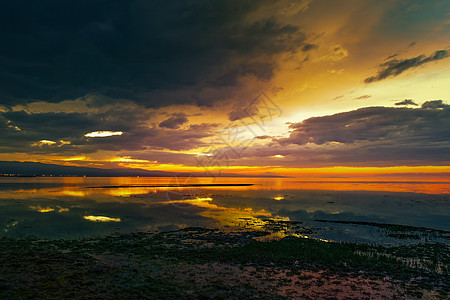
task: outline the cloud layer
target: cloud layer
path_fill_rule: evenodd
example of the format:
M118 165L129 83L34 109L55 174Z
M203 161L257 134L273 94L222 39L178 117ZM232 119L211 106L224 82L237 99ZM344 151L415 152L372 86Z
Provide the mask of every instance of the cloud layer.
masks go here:
M294 123L289 126L291 130L289 137L275 139L271 145L264 150L258 149L248 152L249 156L254 155L271 156L277 154L286 156L286 165L350 165L356 163L360 165L376 165L380 162L390 165L400 165L404 164L417 165L433 163L438 164L445 164L450 162L450 147L448 143L450 139L450 105L445 104L442 100L434 100L423 103L419 109L405 108L377 107L368 107L327 116L310 118L298 123Z
M175 114L158 125L148 122L155 115L150 111L135 112L133 108L128 111L122 108L117 110L113 109L101 112L84 113L42 112L11 111L0 113L0 152L7 153L19 152L24 153L29 153L71 155L78 155L88 153L93 153L99 150L118 151L136 151L158 149L181 150L187 150L208 145L202 140L215 134L217 125L212 123L187 124L188 120L185 114ZM181 124L185 125L182 129L178 129ZM132 123L128 115L132 115Z
M217 99L200 97L201 90L236 85L241 77L252 76L263 82L272 78L277 65L275 57L280 54L294 52L301 48L306 51L315 47L308 43L306 36L297 26L282 23L276 16L277 6L287 6L287 1L272 3L268 1L146 1L114 1L94 0L90 1L70 0L63 2L45 0L38 3L33 1L8 1L1 4L0 11L0 79L0 95L4 104L13 104L37 100L59 102L68 99L74 99L93 93L117 99L122 98L130 99L146 106L158 106L179 103L191 103L210 104ZM273 11L270 16L263 11Z

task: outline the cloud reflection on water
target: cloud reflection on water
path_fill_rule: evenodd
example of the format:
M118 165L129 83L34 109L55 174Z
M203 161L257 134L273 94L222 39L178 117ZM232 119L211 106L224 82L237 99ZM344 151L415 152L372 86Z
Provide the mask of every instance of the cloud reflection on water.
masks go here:
M302 222L302 226L316 226L315 219L354 221L364 221L410 225L449 230L448 217L450 213L450 198L448 194L439 195L398 192L395 187L391 192L392 183L387 184L375 183L385 189L371 190L376 184L365 184L369 191L347 190L333 190L339 183L328 183L329 189L305 189L311 185L296 182L292 179L253 179L220 178L217 182L255 182L254 186L238 187L152 187L148 188L136 187L101 189L87 188L96 185L124 185L148 183L159 184L169 182L167 178L150 178L142 179L125 178L121 181L117 178L76 178L72 181L66 179L57 179L31 178L27 180L23 178L13 184L14 178L8 182L7 188L0 188L0 225L4 235L27 235L31 234L47 237L70 237L102 235L120 232L173 230L190 226L221 228L244 228L256 230L267 230L268 220ZM418 189L429 189L433 184L409 184L411 190ZM195 180L207 183L214 181L210 178ZM344 189L347 185L343 183L339 188ZM359 236L364 239L370 239L370 236ZM305 233L296 236L310 236ZM358 182L361 188L365 185ZM323 236L319 238L331 238Z

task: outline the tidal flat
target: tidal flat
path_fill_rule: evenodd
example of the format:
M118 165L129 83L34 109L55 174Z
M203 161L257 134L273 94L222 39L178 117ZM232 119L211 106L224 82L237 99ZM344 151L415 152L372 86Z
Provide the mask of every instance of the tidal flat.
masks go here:
M61 239L43 239L36 237L0 238L0 298L5 299L135 299L139 298L190 299L235 299L239 298L278 299L292 298L313 299L339 298L344 299L379 298L448 299L450 290L450 248L448 244L436 243L421 243L414 246L397 246L389 247L356 243L323 241L305 238L289 237L267 241L259 239L271 233L263 231L229 231L192 227L174 231L152 233L144 232L116 234L101 238Z

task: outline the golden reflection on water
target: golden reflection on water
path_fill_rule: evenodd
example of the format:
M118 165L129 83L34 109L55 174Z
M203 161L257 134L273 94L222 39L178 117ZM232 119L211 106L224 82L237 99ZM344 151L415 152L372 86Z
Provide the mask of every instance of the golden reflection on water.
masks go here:
M0 188L3 183L13 183L18 184L19 189L14 189L15 196L21 198L21 194L32 194L45 196L47 194L56 196L63 195L78 197L84 197L101 194L115 196L127 196L152 193L180 188L187 184L239 184L246 183L254 185L249 186L202 186L202 190L223 190L244 191L267 190L275 191L280 190L318 190L341 191L371 191L394 192L407 192L433 194L450 194L450 182L435 182L419 181L415 182L399 181L386 182L380 181L357 181L351 178L338 179L322 178L262 178L204 177L200 178L168 177L150 177L146 178L126 177L100 178L92 177L48 177L22 178L0 178ZM0 190L0 198L10 198L11 192L7 190ZM139 185L174 185L174 187L139 187ZM90 188L98 186L128 186L126 187L95 189ZM34 184L32 189L19 188L21 184ZM41 183L59 185L55 187L47 187L43 185L37 188ZM281 195L273 198L277 200L283 200ZM179 187L175 186L179 183Z
M183 204L188 204L203 208L207 208L207 210L201 212L200 215L206 217L211 218L219 222L223 226L241 226L250 229L259 230L266 225L266 221L262 220L261 217L265 217L267 218L272 217L273 214L263 209L256 211L249 207L241 208L217 206L219 205L211 203L214 198L203 196L191 199L173 200L162 203ZM278 220L289 221L288 217L279 218Z
M51 212L55 210L55 209L48 207L32 206L30 206L30 209L43 213Z
M398 180L385 180L382 178L369 178L362 180L359 178L263 178L247 177L152 177L148 178L122 177L115 177L117 178L99 178L95 180L92 178L85 178L92 186L96 184L103 185L106 179L108 180L108 184L117 186L124 185L169 185L198 184L241 184L243 183L254 184L250 186L233 186L225 187L227 189L234 190L319 190L352 191L363 191L408 192L434 194L450 194L450 182L434 181L427 179L414 178ZM136 194L138 187L122 189L123 195L129 195ZM223 187L201 187L208 190L223 189ZM74 178L74 183L80 183L80 178ZM70 178L65 180L67 184L71 183ZM157 188L158 191L165 188Z
M225 227L240 228L251 230L267 230L267 219L278 221L290 221L290 217L277 217L274 208L289 204L291 209L303 210L307 213L322 211L329 214L338 214L348 212L365 215L366 208L356 204L342 207L342 203L329 201L327 193L314 195L311 204L301 197L297 197L296 190L362 191L407 192L438 194L450 194L450 183L368 182L335 181L321 182L311 182L293 178L128 178L77 178L14 178L0 179L0 188L2 183L9 183L10 189L0 189L0 197L6 204L16 200L15 205L23 205L26 211L30 209L48 215L68 212L70 207L72 213L77 214L75 207L82 208L89 207L93 202L102 204L98 206L97 215L83 215L87 212L78 213L78 219L93 222L123 222L126 226L127 222L120 218L104 216L101 210L104 206L118 203L142 205L143 210L150 209L147 213L151 215L152 206L171 204L182 208L184 204L201 208L192 212L208 219L215 224ZM166 207L168 214L160 216L166 222L172 222L172 214L186 215L191 212L180 212ZM235 184L252 182L253 186L201 186L201 184ZM268 237L274 239L281 238L287 235L286 231L279 231ZM380 201L374 200L380 213L386 213ZM306 235L288 233L288 234L308 239ZM391 198L381 199L389 203ZM310 193L301 191L298 195ZM172 197L184 198L179 201ZM264 202L269 206L259 206ZM119 216L127 213L120 211ZM12 227L5 227L5 232ZM412 212L416 209L411 205ZM29 200L34 202L18 201ZM243 198L242 202L236 200ZM387 197L380 193L381 197Z
M121 219L119 218L115 218L104 216L94 216L91 215L87 216L83 216L83 219L94 222L121 222Z
M296 181L295 182L284 184L284 189L314 190L346 191L371 191L394 192L406 192L432 194L446 194L450 193L450 183L422 182L404 182L400 181L396 182L376 182L350 181L346 182L342 181L314 182Z
M76 197L83 197L87 196L87 195L86 191L76 190L68 190L64 189L62 192L63 195L71 196Z
M151 193L156 193L156 190L153 188L139 188L135 187L137 188L124 188L110 189L106 189L101 193L107 194L112 196L123 197L134 195L146 194Z
M39 206L29 206L30 209L37 211L41 213L54 212L52 211L58 210L56 211L60 213L64 212L68 212L69 210L68 208L64 208L60 206L56 206L56 208L46 207L42 207L38 205Z

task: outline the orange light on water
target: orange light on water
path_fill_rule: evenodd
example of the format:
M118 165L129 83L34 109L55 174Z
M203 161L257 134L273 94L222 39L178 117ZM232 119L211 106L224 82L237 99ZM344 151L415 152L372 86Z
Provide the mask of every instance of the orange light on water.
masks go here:
M88 216L87 216L82 217L86 220L94 222L121 222L121 219L119 218L113 218L105 216L94 216L90 215Z

